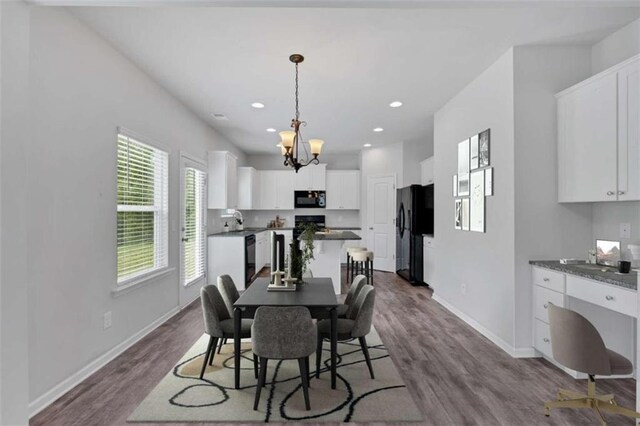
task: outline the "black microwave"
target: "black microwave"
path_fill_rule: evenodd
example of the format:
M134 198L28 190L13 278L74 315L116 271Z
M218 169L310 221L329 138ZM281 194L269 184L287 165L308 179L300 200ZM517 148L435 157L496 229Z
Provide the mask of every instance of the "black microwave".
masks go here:
M326 191L312 191L294 191L294 208L326 208Z

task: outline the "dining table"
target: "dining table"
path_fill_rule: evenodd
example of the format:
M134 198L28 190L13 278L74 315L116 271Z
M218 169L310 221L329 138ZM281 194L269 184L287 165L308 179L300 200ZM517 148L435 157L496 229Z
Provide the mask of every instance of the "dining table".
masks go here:
M240 296L234 304L234 335L239 336L241 332L241 320L254 318L256 310L262 306L280 307L299 306L304 306L308 308L313 319L330 319L331 328L330 339L331 361L330 365L331 375L331 388L336 389L337 336L337 310L338 302L331 278L304 278L304 283L298 283L295 291L269 290L270 278L260 278L256 279ZM235 388L240 389L241 338L234 340L234 360Z

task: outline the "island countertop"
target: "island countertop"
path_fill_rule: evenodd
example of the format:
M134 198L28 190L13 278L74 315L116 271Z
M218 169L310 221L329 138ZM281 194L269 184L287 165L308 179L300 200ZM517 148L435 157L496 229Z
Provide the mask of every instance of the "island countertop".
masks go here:
M341 231L337 232L333 231L329 233L316 233L314 236L314 240L321 241L336 241L355 240L359 240L363 239L352 231Z
M243 230L239 231L235 230L226 232L222 231L217 232L208 234L208 237L243 237L256 234L267 231L274 231L278 232L287 231L291 231L295 229L292 227L269 228L265 227L248 227ZM359 230L362 228L356 227L329 227L329 229L334 230ZM356 238L344 238L349 240L356 239L362 239L352 232L349 233L355 235ZM326 238L326 240L339 240L342 238L335 238ZM337 236L340 233L336 233ZM319 240L321 238L316 238Z
M589 264L582 262L578 264L562 264L558 261L533 260L529 262L531 265L549 269L609 284L614 285L632 290L637 290L638 286L638 272L633 270L627 274L618 273L615 268ZM606 267L607 271L601 271Z

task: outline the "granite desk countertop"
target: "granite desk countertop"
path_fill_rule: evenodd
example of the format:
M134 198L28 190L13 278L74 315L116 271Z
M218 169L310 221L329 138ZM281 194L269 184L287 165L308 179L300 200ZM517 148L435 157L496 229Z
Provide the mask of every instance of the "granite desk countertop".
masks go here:
M557 271L609 284L618 286L632 290L637 290L638 282L638 272L633 270L627 274L618 273L616 268L590 264L583 262L578 264L570 265L561 264L559 261L541 261L533 260L529 262L532 265ZM606 271L601 270L606 268Z
M208 234L208 237L243 237L260 233L266 231L291 231L295 228L291 227L270 228L266 227L248 227L241 231L234 231L224 232L222 231L214 233ZM334 230L360 230L360 227L329 227L329 229ZM349 239L362 239L353 233L356 238L346 238ZM329 239L341 239L339 238L326 238Z

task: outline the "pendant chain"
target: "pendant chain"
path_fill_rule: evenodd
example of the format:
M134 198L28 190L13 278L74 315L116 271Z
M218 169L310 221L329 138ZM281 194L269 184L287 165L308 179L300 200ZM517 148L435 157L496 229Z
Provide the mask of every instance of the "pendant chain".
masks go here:
M299 120L299 94L298 73L298 63L296 63L295 66L295 100L296 116L296 120Z

